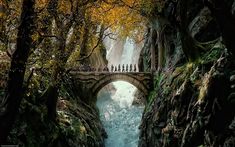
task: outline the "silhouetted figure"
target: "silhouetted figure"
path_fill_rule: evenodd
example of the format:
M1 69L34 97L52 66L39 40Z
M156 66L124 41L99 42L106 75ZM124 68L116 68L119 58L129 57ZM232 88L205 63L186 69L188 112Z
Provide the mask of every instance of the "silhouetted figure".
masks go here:
M103 69L103 71L107 72L108 70L107 64Z
M130 64L130 72L132 72L132 64Z
M122 72L126 71L125 70L125 67L123 63L122 68Z
M115 71L114 70L114 66L112 64L111 66L111 72Z
M136 69L136 64L134 64L134 72L136 72L137 68Z
M128 72L128 64L126 64L126 72Z
M121 67L119 63L118 68L119 73L121 71Z
M117 67L115 65L115 73L117 71Z

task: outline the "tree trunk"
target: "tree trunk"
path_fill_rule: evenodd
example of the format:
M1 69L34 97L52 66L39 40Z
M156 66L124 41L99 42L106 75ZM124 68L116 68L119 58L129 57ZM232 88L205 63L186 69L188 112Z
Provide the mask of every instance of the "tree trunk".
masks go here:
M87 25L83 26L86 28L84 28L83 37L82 36L83 39L80 46L81 46L80 53L80 58L82 58L87 55L89 51L88 50L87 45L88 41L89 37L88 39L89 35L89 26ZM80 62L83 64L89 64L89 61L88 63L89 60L85 60Z
M23 93L23 82L25 73L26 65L29 53L32 46L32 36L35 30L34 23L35 15L36 15L34 11L35 0L24 0L23 3L21 18L21 23L18 30L17 40L17 44L16 49L12 56L11 65L10 70L8 76L8 81L6 89L6 94L0 108L1 112L0 113L0 144L5 144L8 135L14 122L17 113L20 106L20 103L22 99Z
M80 33L78 32L81 26L80 22L78 21L81 19L75 19L74 21L75 16L68 18L68 22L61 21L64 20L59 18L61 17L57 17L59 12L57 12L57 8L59 1L57 0L50 0L50 5L48 8L49 13L53 16L58 27L57 29L58 31L58 36L57 41L58 45L55 47L59 47L55 49L55 63L52 69L51 81L49 86L46 91L44 96L46 97L47 101L46 100L48 118L49 120L54 121L56 120L56 107L58 99L59 94L59 90L61 86L61 83L62 77L65 71L65 66L67 62L68 59L74 50L80 38ZM66 41L69 32L72 27L74 27L73 30L74 31L70 40L66 45ZM70 12L73 13L77 13L75 12Z
M66 55L65 51L66 45L66 41L65 36L62 35L63 33L63 29L61 29L61 35L60 40L58 40L59 46L57 51L56 49L55 59L55 63L52 72L51 79L51 83L48 88L46 94L47 92L47 101L46 103L48 112L48 116L49 120L55 121L56 119L56 107L58 99L60 86L61 86L61 81L63 74L65 70L65 65L67 61L68 57Z

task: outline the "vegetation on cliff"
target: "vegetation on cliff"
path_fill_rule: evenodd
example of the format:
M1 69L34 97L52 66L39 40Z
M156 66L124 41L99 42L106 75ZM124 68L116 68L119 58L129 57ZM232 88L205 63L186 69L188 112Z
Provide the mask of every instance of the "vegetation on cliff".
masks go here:
M139 146L144 147L152 146L155 147L173 147L178 146L185 147L222 146L231 147L235 145L235 137L234 119L235 114L234 91L234 44L232 34L234 27L229 26L235 22L234 15L234 1L219 1L215 0L209 1L192 1L180 0L178 1L169 1L164 6L161 12L155 15L163 18L158 20L155 16L150 17L157 22L150 27L147 36L149 41L146 41L142 54L151 53L151 45L159 49L154 51L156 51L158 72L155 78L155 89L150 94L148 101L142 120ZM142 60L144 69L148 69L151 67L148 61L149 57L143 56ZM161 41L157 34L154 40L154 44L150 44L152 39L151 30L163 36ZM161 28L156 23L165 23L165 26Z
M202 146L227 146L229 147L234 146L234 136L235 130L234 125L234 87L233 89L234 79L230 78L234 76L234 62L233 57L229 56L223 49L217 48L209 54L204 55L200 61L200 62L187 63L181 66L177 67L172 71L168 72L164 72L158 75L156 81L155 92L150 96L151 100L147 106L142 120L140 140L140 146L146 147L149 146L160 146L164 147L179 146L183 147Z
M130 10L124 2L113 3L113 1L84 0L16 0L12 1L4 0L0 0L0 16L1 20L0 27L1 73L1 88L0 123L0 144L6 144L19 143L25 146L41 146L47 144L53 146L57 145L66 146L74 146L78 145L93 146L103 146L105 134L99 120L96 108L91 104L85 102L86 97L78 97L79 90L70 89L73 85L67 83L69 79L67 73L72 69L77 68L82 64L91 65L97 68L105 66L107 63L105 56L106 52L103 44L104 37L113 37L109 30L116 33L120 30L120 36L126 37L129 34L139 34L133 30L143 27L140 17L135 18L137 13L129 11ZM59 104L63 102L66 109L61 110ZM120 21L114 21L118 17ZM63 84L67 84L66 89ZM133 26L129 27L130 23Z
M84 97L78 97L79 89L75 90L68 75L69 71L85 64L101 67L107 64L105 57L106 53L103 42L106 37L112 38L114 33L124 38L132 37L135 42L145 42L139 61L139 70L144 71L150 70L155 76L155 90L150 92L141 127L140 146L234 146L234 115L235 71L234 65L235 45L235 22L234 11L235 1L229 0L135 0L0 0L0 7L0 66L1 70L0 77L0 144L14 143L26 146L103 146L106 135L98 117L98 113L95 106L86 101Z

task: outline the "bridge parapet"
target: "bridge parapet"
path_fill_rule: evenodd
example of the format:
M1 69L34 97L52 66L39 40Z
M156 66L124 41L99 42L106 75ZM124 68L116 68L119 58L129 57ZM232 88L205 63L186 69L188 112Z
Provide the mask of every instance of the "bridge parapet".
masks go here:
M109 68L107 65L98 67L96 67L89 65L83 64L81 65L75 69L74 70L81 72L138 72L137 66L136 64L132 65L134 64L127 64L111 65Z

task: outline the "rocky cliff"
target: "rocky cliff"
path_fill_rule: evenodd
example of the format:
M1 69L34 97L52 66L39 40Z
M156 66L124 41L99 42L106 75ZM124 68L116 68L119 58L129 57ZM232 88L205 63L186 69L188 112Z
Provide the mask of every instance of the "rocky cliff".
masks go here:
M154 90L150 94L148 101L142 120L139 147L198 147L211 146L216 147L218 146L231 147L235 146L235 117L234 80L235 60L233 55L227 50L220 37L220 29L216 21L211 15L211 11L200 2L192 2L188 14L190 16L189 31L191 36L202 43L204 49L199 58L192 62L188 62L183 54L181 41L179 31L175 25L170 22L167 26L164 36L163 42L164 46L164 61L163 68L156 73L154 84ZM140 60L142 64L139 65L143 70L150 70L150 49L152 36L147 30L147 38L144 47L142 51ZM232 1L227 3L231 5ZM156 58L158 53L156 49Z
M227 147L234 146L235 141L234 134L235 136L234 119L235 112L234 85L234 76L233 76L235 67L234 60L228 56L224 52L218 53L218 49L214 49L210 54L210 56L205 55L199 63L192 63L183 65L178 67L172 71L162 73L156 76L155 89L149 98L149 102L144 113L141 127L140 146L145 147L174 147L179 146L183 147L210 146L225 146Z

